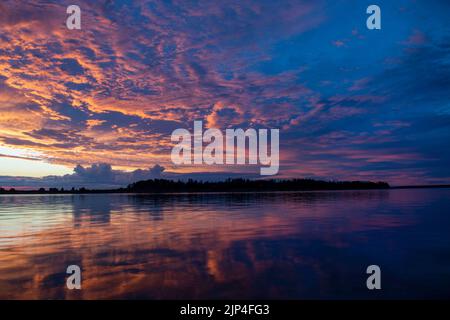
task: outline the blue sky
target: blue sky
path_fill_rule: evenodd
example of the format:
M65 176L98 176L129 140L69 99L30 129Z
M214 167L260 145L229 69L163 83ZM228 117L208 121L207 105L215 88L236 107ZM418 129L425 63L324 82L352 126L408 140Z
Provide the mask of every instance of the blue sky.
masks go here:
M224 130L231 127L280 128L280 178L303 177L350 180L383 180L395 184L450 183L450 152L448 146L450 135L450 3L446 1L100 1L78 1L82 14L82 30L69 30L65 27L66 5L58 1L7 1L0 4L0 186L22 186L49 184L48 178L39 180L35 177L66 175L64 182L57 180L56 184L84 183L79 172L72 169L78 165L97 175L95 179L101 186L126 184L131 179L152 177L154 168L164 167L163 174L200 175L207 172L207 177L253 176L257 169L252 167L177 167L170 162L170 133L176 128L193 128L193 120L203 120L206 127ZM375 3L381 8L382 30L366 29L366 7ZM35 179L16 178L30 175Z

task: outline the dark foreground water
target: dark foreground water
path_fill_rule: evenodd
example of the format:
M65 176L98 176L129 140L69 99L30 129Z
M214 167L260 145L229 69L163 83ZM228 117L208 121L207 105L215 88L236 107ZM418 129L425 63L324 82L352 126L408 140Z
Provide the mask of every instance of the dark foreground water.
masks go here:
M59 299L81 298L85 299L136 298L160 299L199 298L271 298L275 299L354 298L450 298L450 189L404 190L316 192L264 194L106 195L30 195L0 196L0 298ZM82 268L82 290L66 289L66 267L73 263ZM366 267L372 264L381 266L381 290L374 292L366 288Z

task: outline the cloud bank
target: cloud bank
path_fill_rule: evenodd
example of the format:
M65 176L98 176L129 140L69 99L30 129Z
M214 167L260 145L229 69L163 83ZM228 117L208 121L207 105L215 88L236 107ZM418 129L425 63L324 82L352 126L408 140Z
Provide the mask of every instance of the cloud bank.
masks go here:
M166 172L164 166L156 165L148 169L139 169L129 172L121 170L114 170L110 164L99 163L88 167L77 165L73 170L73 174L68 174L61 176L46 176L41 178L0 176L0 186L6 189L13 188L24 189L51 188L62 188L67 189L84 187L90 189L112 189L124 187L134 182L151 179L160 179L181 180L194 179L198 180L215 181L224 180L228 178L258 178L259 174L237 173L203 172L191 173L186 174L173 172Z

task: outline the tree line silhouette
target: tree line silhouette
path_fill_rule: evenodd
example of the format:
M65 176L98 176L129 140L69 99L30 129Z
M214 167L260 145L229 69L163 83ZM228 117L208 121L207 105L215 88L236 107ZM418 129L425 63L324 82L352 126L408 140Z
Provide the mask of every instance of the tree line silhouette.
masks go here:
M201 181L190 179L185 181L179 180L155 179L134 182L125 188L101 190L97 189L77 188L66 189L62 188L50 188L48 189L42 188L35 190L16 190L12 188L8 190L0 188L0 193L34 193L38 194L45 193L55 194L102 193L160 193L183 192L259 192L282 191L332 190L371 189L385 189L390 188L389 184L385 182L355 181L326 181L310 179L291 179L287 180L281 179L260 180L240 179L229 179L222 181Z

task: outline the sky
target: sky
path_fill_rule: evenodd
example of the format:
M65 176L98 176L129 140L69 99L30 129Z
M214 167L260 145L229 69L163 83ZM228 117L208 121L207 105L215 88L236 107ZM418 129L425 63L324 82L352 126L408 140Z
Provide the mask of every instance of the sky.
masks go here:
M321 1L260 0L218 1L209 0L135 1L83 1L3 0L0 4L0 187L71 186L112 187L125 185L136 180L158 177L189 177L215 179L227 177L256 177L260 169L253 166L176 166L171 161L171 132L179 127L192 130L194 120L202 120L206 128L278 128L280 132L280 163L279 178L301 178L386 181L393 185L450 183L450 22L450 2L434 0L420 1ZM76 3L81 9L81 30L69 30L66 26L66 7ZM381 30L368 30L366 7L376 3L381 9Z

